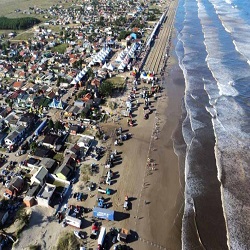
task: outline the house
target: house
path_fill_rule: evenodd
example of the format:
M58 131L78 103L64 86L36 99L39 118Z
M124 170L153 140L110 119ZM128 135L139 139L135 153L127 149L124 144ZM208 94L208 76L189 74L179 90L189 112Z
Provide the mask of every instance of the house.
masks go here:
M24 163L24 165L26 165L28 169L35 169L33 168L38 169L39 167L39 165L41 161L38 159L31 157L27 159Z
M27 101L28 103L29 94L28 94L24 92L20 93L17 97L16 101L16 105L20 107L26 107Z
M79 106L73 106L69 105L65 110L64 116L67 117L76 116L81 113L81 112L83 108Z
M42 186L46 181L48 176L48 170L46 168L42 167L41 166L31 178L31 184L34 184L35 183Z
M65 153L68 154L73 154L78 155L80 151L80 147L76 144L72 146L67 149L66 149Z
M23 84L23 82L21 81L17 81L13 83L12 87L16 90L18 90L22 88Z
M19 126L15 129L17 130L12 131L4 140L5 140L5 144L9 146L12 145L16 145L21 141L23 140L23 137L26 131L25 127L21 126Z
M9 113L5 118L5 122L8 126L12 127L16 127L17 125L17 123L19 119L18 115L13 111L14 112Z
M17 144L18 141L20 137L19 133L15 130L11 132L4 140L6 145L8 146Z
M74 171L74 168L68 165L66 165L62 164L55 172L55 175L59 178L63 180L69 180L71 176Z
M55 171L55 175L59 178L63 180L69 180L74 171L75 164L75 160L72 158L70 154L66 155L63 162L59 168Z
M47 169L49 173L53 173L55 168L57 165L56 161L54 159L48 158L42 158L40 163L40 167L41 166Z
M55 149L57 144L58 140L60 137L56 135L49 134L47 135L46 135L43 141L43 145L46 147L53 149Z
M28 190L24 199L23 200L24 204L28 207L31 207L37 204L37 201L35 199L36 196L39 191L40 191L41 187L41 186L37 184L34 184L30 186Z
M41 147L37 147L34 153L34 156L41 158L45 158L45 157L47 158L51 156L52 155L52 151L50 149Z
M24 127L28 128L34 125L38 118L35 114L29 113L22 115L18 122L18 124Z
M22 191L24 184L24 179L22 177L18 176L17 176L13 178L8 185L8 186L5 192L11 195L12 196L17 196L17 194L18 194Z
M72 125L71 127L70 125L69 131L71 135L77 135L77 133L78 133L80 129L78 125Z
M38 193L36 197L38 205L48 207L51 203L52 197L56 189L56 186L51 184L45 183L41 189Z
M3 108L5 107L0 107L0 118L6 118L9 113L11 112L11 108L9 107L7 107Z

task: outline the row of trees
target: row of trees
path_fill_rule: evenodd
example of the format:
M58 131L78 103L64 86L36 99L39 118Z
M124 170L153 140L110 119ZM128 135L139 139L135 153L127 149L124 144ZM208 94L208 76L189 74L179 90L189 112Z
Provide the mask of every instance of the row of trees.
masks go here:
M6 29L15 30L27 29L29 28L36 24L40 23L40 20L36 18L31 17L15 18L0 17L0 29L8 30Z

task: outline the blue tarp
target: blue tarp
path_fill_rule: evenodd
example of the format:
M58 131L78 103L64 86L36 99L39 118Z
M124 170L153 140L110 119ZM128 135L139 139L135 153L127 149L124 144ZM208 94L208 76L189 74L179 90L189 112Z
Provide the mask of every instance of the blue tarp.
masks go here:
M132 39L136 39L137 37L138 36L134 33L131 33L130 36Z
M112 221L114 220L114 215L115 211L103 208L95 207L94 206L93 212L93 216L98 218Z

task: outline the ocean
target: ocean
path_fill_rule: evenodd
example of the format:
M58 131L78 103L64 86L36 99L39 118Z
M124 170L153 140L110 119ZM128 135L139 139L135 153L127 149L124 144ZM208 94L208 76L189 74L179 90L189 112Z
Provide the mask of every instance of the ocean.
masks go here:
M183 111L182 134L186 144L185 165L185 205L182 223L182 249L250 249L250 196L249 192L250 184L250 39L250 0L180 0L176 15L175 27L177 35L176 52L185 80L185 89Z

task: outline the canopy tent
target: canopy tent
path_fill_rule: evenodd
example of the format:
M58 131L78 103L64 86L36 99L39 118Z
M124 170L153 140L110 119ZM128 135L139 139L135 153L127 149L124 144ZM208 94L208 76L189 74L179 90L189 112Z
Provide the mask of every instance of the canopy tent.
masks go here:
M110 63L108 67L106 68L111 71L112 71L116 68Z
M70 84L72 85L76 85L77 82L76 79L73 79Z
M54 108L60 109L64 109L65 108L65 104L60 100L62 99L58 100L54 98L53 100L49 105L49 107Z
M135 33L131 33L130 35L131 39L137 39L137 35Z
M106 61L102 67L103 69L107 69L108 67Z

